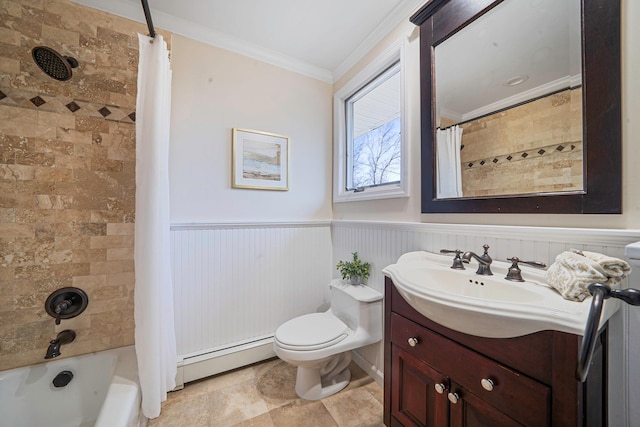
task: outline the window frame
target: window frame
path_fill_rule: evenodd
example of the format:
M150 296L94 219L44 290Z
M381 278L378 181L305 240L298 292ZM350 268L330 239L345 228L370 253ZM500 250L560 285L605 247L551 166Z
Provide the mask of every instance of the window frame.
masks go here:
M408 111L406 91L407 74L408 70L406 66L407 39L404 37L390 46L350 80L339 90L334 95L334 158L333 173L334 177L333 196L333 203L368 200L409 197L408 126ZM371 187L365 187L362 191L347 190L347 180L348 176L347 167L349 163L347 156L347 135L346 102L354 95L376 79L396 63L399 63L400 87L401 149L400 172L400 182L384 184Z

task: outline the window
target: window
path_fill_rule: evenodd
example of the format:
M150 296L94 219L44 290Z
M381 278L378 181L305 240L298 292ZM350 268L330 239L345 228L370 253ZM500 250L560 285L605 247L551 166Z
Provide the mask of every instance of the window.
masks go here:
M359 190L368 187L400 182L401 160L400 73L400 65L398 61L391 67L345 101L346 117L347 179L346 190Z
M404 84L402 61L403 44L398 42L344 86L334 97L335 121L334 201L339 202L397 197L408 197L405 140L404 98L403 94Z

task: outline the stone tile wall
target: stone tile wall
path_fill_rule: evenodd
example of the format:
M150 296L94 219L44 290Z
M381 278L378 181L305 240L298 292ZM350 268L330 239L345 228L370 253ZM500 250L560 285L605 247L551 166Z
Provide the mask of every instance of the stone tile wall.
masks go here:
M62 329L74 329L77 333L76 341L62 348L62 358L131 344L134 339L133 329L135 181L135 114L138 50L137 32L146 33L147 26L63 0L0 0L0 370L42 362L48 343ZM87 310L77 318L65 320L58 327L44 309L44 302L52 291L65 286L76 286L86 290L90 300ZM49 77L36 66L31 56L31 48L40 45L48 46L79 61L70 81L60 82Z
M463 195L467 197L564 191L578 191L583 189L582 144L582 93L581 88L561 92L461 125L463 129L463 148L461 152Z

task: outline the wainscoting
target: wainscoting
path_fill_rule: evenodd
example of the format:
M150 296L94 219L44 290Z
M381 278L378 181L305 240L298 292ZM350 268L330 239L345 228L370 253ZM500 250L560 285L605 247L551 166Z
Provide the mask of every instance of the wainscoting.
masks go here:
M348 259L354 251L373 265L368 285L382 292L384 280L381 269L397 260L403 253L419 250L437 252L442 248L482 251L482 244L489 243L492 258L502 260L512 256L551 264L560 252L573 248L593 251L623 258L626 245L640 240L640 230L612 230L380 222L335 220L323 222L211 224L172 224L172 249L176 312L175 316L180 372L186 382L273 357L272 338L277 326L290 318L328 309L328 284L331 278L339 277L334 265L341 259ZM633 363L633 350L640 348L640 309L625 307L610 320L612 343L609 355L610 363L610 426L628 426L630 420L640 419L640 365ZM375 344L354 352L354 360L380 383L382 382L383 344ZM633 272L634 283L640 283L639 272Z
M180 373L184 382L190 381L275 356L272 349L272 338L276 328L286 320L304 314L328 309L328 285L331 278L331 257L330 222L305 222L301 223L217 224L175 224L171 226L173 274L175 294L175 322Z

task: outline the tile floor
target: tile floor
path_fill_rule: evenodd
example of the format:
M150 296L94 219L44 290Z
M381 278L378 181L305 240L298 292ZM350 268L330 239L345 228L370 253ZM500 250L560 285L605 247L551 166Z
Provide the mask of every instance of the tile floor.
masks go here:
M352 380L348 387L334 395L319 401L306 401L298 398L294 391L296 368L278 359L273 359L261 363L187 384L183 390L169 393L167 401L163 403L160 417L149 421L148 427L211 427L224 426L263 427L366 427L383 426L383 389L355 364L351 363Z

